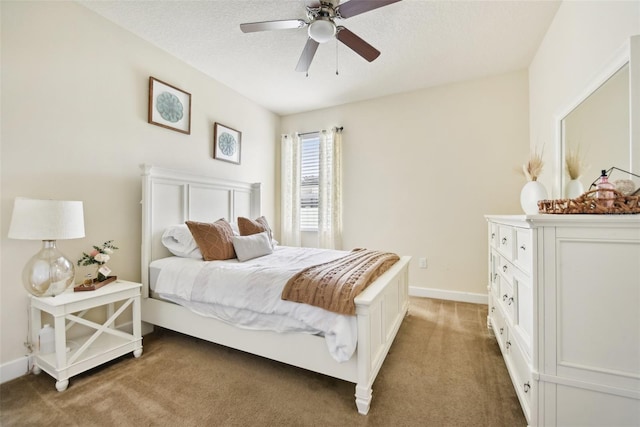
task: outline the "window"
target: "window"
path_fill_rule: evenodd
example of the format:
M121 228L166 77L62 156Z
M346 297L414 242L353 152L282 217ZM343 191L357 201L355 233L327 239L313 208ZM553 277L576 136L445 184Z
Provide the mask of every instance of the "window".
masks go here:
M335 128L330 131L324 131L302 134L297 133L293 136L283 133L281 141L281 193L281 239L284 246L301 246L302 231L315 232L317 239L317 248L340 249L342 244L342 141L341 128Z
M318 231L319 182L320 141L318 134L313 134L301 136L301 165L300 196L300 228L304 231Z

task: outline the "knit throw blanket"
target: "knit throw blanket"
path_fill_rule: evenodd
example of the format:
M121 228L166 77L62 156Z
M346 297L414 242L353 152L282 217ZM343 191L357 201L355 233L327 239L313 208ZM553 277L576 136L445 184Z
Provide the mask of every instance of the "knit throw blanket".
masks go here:
M297 302L309 304L337 313L349 315L355 315L355 297L400 259L396 254L363 249L354 249L351 253L341 258L321 264L309 267L297 273L287 282L282 293L282 299Z

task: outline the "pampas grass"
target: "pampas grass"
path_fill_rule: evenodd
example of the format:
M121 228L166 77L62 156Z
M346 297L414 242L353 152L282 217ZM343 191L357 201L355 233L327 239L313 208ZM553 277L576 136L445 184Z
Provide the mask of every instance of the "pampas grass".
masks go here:
M566 165L567 169L570 179L574 180L579 178L584 172L586 168L581 155L579 146L568 148L565 158Z
M542 158L543 150L541 152L531 151L529 159L527 163L523 164L522 169L524 174L528 181L537 181L537 180L541 173L544 165Z

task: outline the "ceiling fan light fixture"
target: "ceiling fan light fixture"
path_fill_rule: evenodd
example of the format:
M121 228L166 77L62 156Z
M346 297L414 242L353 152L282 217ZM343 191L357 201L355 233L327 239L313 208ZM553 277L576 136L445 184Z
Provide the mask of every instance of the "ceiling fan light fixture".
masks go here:
M309 25L308 29L308 33L309 37L319 43L324 43L330 40L335 36L336 32L336 27L333 21L329 19L318 18Z

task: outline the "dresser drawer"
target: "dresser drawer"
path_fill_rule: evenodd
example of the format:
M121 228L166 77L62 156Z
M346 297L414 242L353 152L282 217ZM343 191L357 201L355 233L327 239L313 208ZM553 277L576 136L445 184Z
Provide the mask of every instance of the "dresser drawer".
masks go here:
M489 275L490 273L489 281L491 294L497 299L500 297L500 276L498 272L500 265L500 256L496 253L492 251L490 255L491 259L490 270Z
M509 368L511 372L512 380L513 384L526 416L527 420L530 420L530 415L531 397L534 392L531 388L535 386L532 377L531 368L528 359L520 347L517 341L510 338L506 344L508 354L507 359L510 363Z
M511 283L513 282L513 274L516 269L514 265L504 256L500 256L499 259L498 269L498 273L505 277L505 279Z
M505 344L508 340L508 329L504 319L502 312L497 305L490 307L490 316L492 327L498 343L503 354L506 354L507 349L505 348Z
M531 351L531 345L533 333L533 292L530 278L518 272L514 277L513 287L514 295L515 322L514 327L516 331L520 336L523 344L526 355L530 357Z
M498 249L502 255L503 255L510 261L512 261L514 257L513 250L513 245L515 237L514 238L513 227L505 226L498 226L498 236L499 240L498 245Z
M497 224L493 223L489 223L489 243L492 248L498 248L498 228Z
M516 237L515 246L515 256L514 263L526 273L530 273L533 259L532 246L532 235L530 229L516 228L515 239Z
M508 319L507 320L509 324L514 324L516 319L516 305L517 307L516 294L515 296L513 285L505 280L502 280L500 286L500 292L499 303L501 306Z

